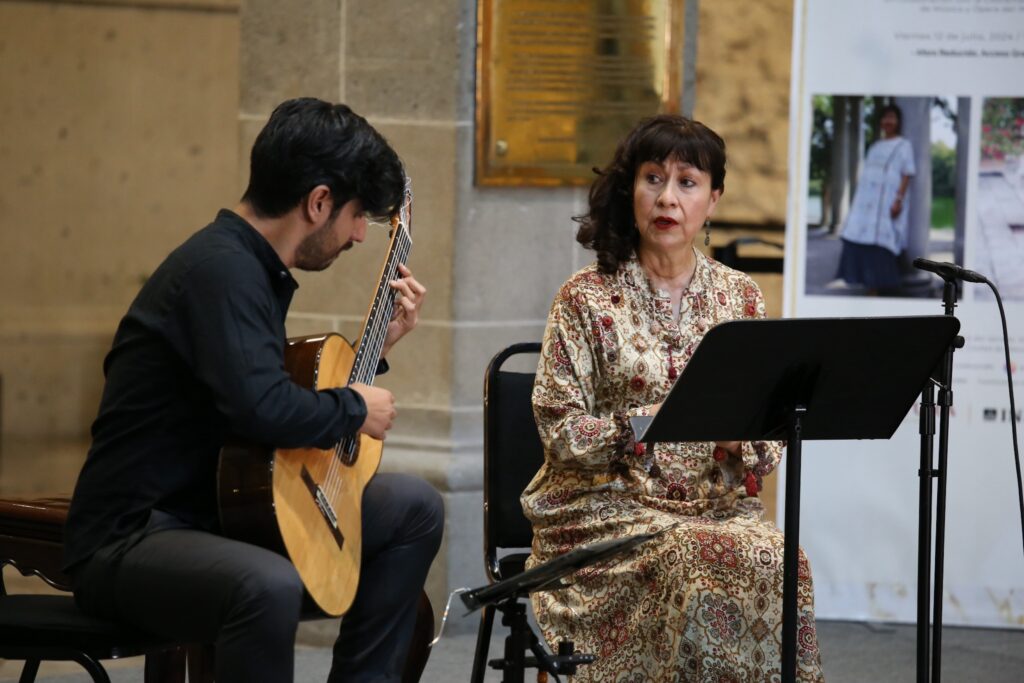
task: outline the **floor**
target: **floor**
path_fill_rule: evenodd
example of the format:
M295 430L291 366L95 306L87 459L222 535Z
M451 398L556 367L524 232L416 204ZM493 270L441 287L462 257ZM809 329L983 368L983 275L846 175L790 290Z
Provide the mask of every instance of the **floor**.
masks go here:
M820 622L819 637L824 669L829 683L862 683L866 681L915 681L915 628L909 625L843 622ZM944 631L942 671L946 681L983 681L987 683L1020 683L1024 678L1024 630L1001 630L948 628ZM46 443L8 438L0 441L0 494L36 495L70 491L84 456L85 443L80 440L58 440ZM474 629L477 617L471 614L455 626L435 647L422 680L430 682L464 681L469 679L475 645ZM296 682L324 680L330 664L330 648L301 645L297 648ZM38 680L42 683L84 683L89 680L75 663L48 663L43 665ZM108 664L113 683L142 682L141 659L128 659ZM48 590L38 579L22 577L8 568L4 570L4 580L11 592ZM0 660L0 681L18 680L22 663ZM489 651L491 659L500 655L504 630L498 625ZM490 669L485 680L491 683L502 680L500 672Z
M826 680L830 683L907 682L916 681L915 630L912 626L845 622L824 622L819 625L819 637ZM941 671L943 679L952 682L1019 683L1024 677L1024 632L957 628L945 630ZM423 682L438 683L469 680L476 636L464 633L444 638L435 647L422 678ZM296 682L324 681L330 664L330 650L326 648L298 647L296 659ZM89 679L73 664L43 664L38 681L42 683L87 683ZM113 683L142 683L141 660L130 659L110 664L108 668ZM16 680L21 663L0 661L0 681ZM493 659L501 655L503 632L492 639L489 657ZM488 683L501 682L501 673L491 668L484 679ZM534 674L528 674L527 680L534 680Z

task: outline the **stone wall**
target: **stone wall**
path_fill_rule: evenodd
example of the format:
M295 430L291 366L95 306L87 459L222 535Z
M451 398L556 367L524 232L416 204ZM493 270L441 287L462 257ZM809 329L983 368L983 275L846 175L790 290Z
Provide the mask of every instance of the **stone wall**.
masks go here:
M789 91L793 11L792 0L766 0L759 2L740 0L714 0L700 3L696 69L696 100L693 117L712 127L725 139L729 153L725 194L715 215L718 221L781 225L785 223L787 190Z
M0 271L0 374L3 378L1 426L5 434L52 437L85 435L95 413L102 384L101 363L118 319L147 276L173 246L211 219L217 208L237 196L235 113L237 109L238 29L237 0L163 3L138 0L106 3L0 2L0 247L6 263Z
M448 516L445 544L427 585L438 611L449 589L485 582L482 561L482 381L489 357L509 343L540 339L551 298L567 276L593 259L574 243L571 216L584 210L586 189L479 188L473 185L476 0L434 0L429 8L402 0L293 0L0 2L0 81L5 84L0 117L0 245L10 261L0 278L0 371L3 375L3 430L9 433L86 435L102 385L100 362L118 319L146 276L172 247L207 222L217 208L234 203L248 180L247 150L276 103L293 96L310 95L347 103L385 134L406 162L415 192L411 267L430 290L420 328L393 351L391 372L378 381L398 396L400 417L386 444L383 468L420 473L444 493ZM756 224L784 221L790 22L790 2L700 2L694 115L722 133L731 149L727 189L717 219ZM367 308L386 244L382 228L325 273L302 274L288 325L290 335L338 330L354 340ZM780 279L760 278L771 307L780 299ZM457 629L475 628L473 619L455 623ZM735 235L715 230L716 242Z

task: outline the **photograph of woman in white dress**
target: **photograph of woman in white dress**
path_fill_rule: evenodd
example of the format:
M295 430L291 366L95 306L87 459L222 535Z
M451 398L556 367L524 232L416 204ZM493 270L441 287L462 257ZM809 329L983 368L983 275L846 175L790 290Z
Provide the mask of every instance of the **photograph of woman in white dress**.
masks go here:
M868 149L849 213L841 233L842 249L837 276L843 283L862 285L870 295L897 288L901 285L900 253L906 248L908 229L907 206L910 182L916 171L912 145L902 134L902 113L896 104L889 104L882 109L880 120L881 137Z
M965 203L971 98L948 95L916 96L815 94L811 99L813 122L810 132L805 207L802 213L806 226L805 295L834 297L867 296L910 298L940 298L943 284L939 277L911 267L915 257L963 265L966 228Z

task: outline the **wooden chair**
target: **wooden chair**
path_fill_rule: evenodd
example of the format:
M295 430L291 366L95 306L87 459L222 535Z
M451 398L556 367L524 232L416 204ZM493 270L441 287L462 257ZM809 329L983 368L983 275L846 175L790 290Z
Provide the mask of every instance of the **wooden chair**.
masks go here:
M61 660L78 662L97 683L109 683L109 678L100 660L145 655L145 683L185 683L185 647L113 622L88 616L78 610L71 595L7 594L0 573L0 658L25 661L19 683L30 683L35 680L41 661ZM51 586L63 591L70 591L70 579L61 570L63 527L69 503L68 498L4 499L0 500L0 569L9 564L25 576L36 575Z
M35 680L41 661L76 661L99 683L109 683L109 677L101 664L102 660L145 655L145 683L185 683L186 664L190 683L214 683L214 649L212 645L181 644L169 642L116 623L87 616L78 610L71 595L7 594L0 573L0 659L25 660L19 683L30 683ZM0 569L9 564L25 576L35 575L57 590L71 591L70 578L61 571L63 548L63 528L70 500L64 497L45 498L0 498ZM417 620L402 679L403 683L416 683L420 679L430 653L429 644L433 637L434 617L430 601L423 592L418 605ZM305 619L323 618L311 612Z

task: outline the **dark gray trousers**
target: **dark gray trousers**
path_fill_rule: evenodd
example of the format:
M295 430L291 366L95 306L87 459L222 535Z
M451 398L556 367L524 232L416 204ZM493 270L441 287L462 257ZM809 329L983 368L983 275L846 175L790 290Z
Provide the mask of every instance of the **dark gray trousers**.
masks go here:
M101 550L74 573L76 601L85 612L126 622L158 635L180 641L216 644L215 676L218 683L290 683L294 677L294 640L300 614L303 590L300 578L290 561L268 550L194 529L170 529L149 534L118 558ZM441 496L424 480L401 474L377 474L366 488L363 499L363 556L360 581L353 607L345 615L335 647L329 683L399 682L415 621L417 604L429 567L440 545L444 524Z

